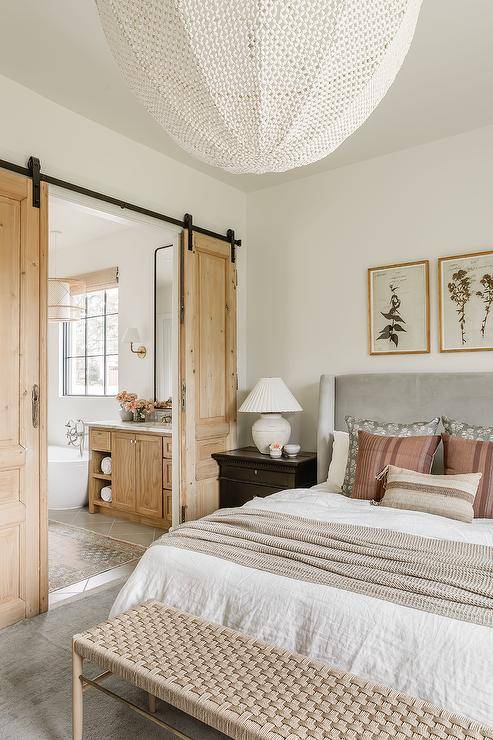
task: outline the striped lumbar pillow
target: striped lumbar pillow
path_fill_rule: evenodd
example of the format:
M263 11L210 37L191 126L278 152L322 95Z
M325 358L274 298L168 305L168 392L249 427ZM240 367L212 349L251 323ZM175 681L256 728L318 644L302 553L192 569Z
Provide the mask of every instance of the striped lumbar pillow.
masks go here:
M429 435L433 437L436 433L440 419L436 417L428 421L419 421L408 423L383 422L374 420L363 419L346 415L345 419L349 435L349 451L342 491L347 496L353 495L353 488L355 484L357 467L359 443L359 432L363 431L375 435L390 437L412 437Z
M453 475L467 473L478 473L482 475L474 502L474 516L478 518L493 518L493 441L489 441L478 439L465 438L444 434L442 436L444 448L444 464L445 472L452 477Z
M429 473L437 447L441 440L439 435L395 437L375 435L359 430L358 435L358 452L355 481L350 497L369 500L379 500L383 494L383 484L378 477L382 470L388 465L398 466L423 473Z
M472 522L474 517L473 506L475 497L481 477L481 473L473 473L454 475L435 475L418 473L414 471L389 465L386 472L385 494L379 504L380 506L424 512L466 522Z

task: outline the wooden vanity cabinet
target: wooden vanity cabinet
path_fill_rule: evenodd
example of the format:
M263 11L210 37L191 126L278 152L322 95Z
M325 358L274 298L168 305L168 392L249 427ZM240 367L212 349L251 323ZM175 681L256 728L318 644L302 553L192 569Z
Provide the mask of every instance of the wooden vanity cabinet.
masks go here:
M134 447L135 457L136 500L135 508L138 513L145 516L163 518L163 507L164 490L162 472L162 438L155 435L137 435Z
M111 435L111 447L112 469L111 477L112 501L113 508L117 508L122 511L136 512L136 482L135 435L124 432L113 432Z
M117 429L113 431L91 426L90 433L89 499L89 511L96 511L167 529L171 526L171 451L172 447L171 438L157 433L141 433ZM101 460L109 454L112 458L112 471L110 475L106 475L101 472ZM99 497L102 486L112 485L112 503L105 502Z

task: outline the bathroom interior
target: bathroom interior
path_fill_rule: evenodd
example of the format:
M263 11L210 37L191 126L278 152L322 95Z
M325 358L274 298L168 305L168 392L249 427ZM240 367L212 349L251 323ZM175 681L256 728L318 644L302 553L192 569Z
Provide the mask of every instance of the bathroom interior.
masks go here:
M146 548L172 525L173 411L172 402L177 352L177 327L175 277L178 234L168 224L75 194L53 188L49 204L48 334L48 505L50 608L69 599L79 598L83 592L128 577Z

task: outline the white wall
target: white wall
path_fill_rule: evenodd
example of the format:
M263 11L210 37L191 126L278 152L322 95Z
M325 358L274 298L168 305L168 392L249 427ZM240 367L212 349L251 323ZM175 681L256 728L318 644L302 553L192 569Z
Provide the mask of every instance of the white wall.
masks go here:
M196 224L223 233L229 228L233 228L246 245L246 194L237 189L112 131L65 108L0 75L0 99L3 103L0 118L0 158L25 166L29 155L40 157L43 171L55 176L181 219L186 211L191 213ZM246 248L237 249L239 278L238 297L239 314L238 329L239 381L242 388L245 381L246 293Z
M195 222L221 232L233 226L246 245L246 222L248 214L248 320L246 310L246 246L238 249L239 361L240 388L250 387L260 375L283 375L306 409L299 420L303 445L314 447L318 377L321 372L404 371L492 369L492 353L437 354L436 317L436 256L484 249L492 245L491 173L493 169L493 126L487 128L257 192L248 197L240 191L67 110L0 75L0 96L4 113L0 118L0 157L24 165L29 154L41 157L43 171L181 218L184 212L192 212ZM366 270L369 266L429 257L432 262L432 355L401 357L369 357L367 353ZM252 419L242 418L240 439L244 440ZM248 373L246 377L246 342L248 346Z
M143 343L147 348L147 356L143 359L132 353L127 345L119 345L119 388L129 390L145 398L154 398L154 354L153 350L154 312L154 251L157 247L170 242L170 233L163 227L153 230L137 226L74 248L58 248L56 255L57 272L61 275L75 275L117 265L119 269L119 337L129 325L138 329ZM82 418L85 422L118 419L118 406L113 398L63 396L61 392L60 363L60 324L50 324L48 334L49 397L48 402L48 437L51 444L65 444L65 423L72 418Z
M305 448L315 449L318 383L320 373L447 371L493 370L493 352L438 354L436 257L493 248L492 174L493 170L493 125L471 132L251 194L248 200L248 283L247 344L248 358L247 383L248 388L262 375L282 375L305 409L291 436L300 438ZM430 258L432 351L430 355L371 357L367 353L367 267ZM241 421L243 430L253 421L249 416Z

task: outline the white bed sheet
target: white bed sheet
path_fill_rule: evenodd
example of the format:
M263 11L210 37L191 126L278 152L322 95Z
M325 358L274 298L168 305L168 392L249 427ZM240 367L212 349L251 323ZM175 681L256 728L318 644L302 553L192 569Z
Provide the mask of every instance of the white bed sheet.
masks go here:
M241 566L221 559L176 548L153 546L145 554L117 598L111 616L149 599L156 599L183 610L323 661L340 669L377 681L473 719L493 725L493 629L432 614L331 587L303 582ZM373 507L366 501L354 500L332 492L324 483L313 488L285 491L249 502L246 507L274 510L325 521L335 521L396 530L431 537L493 545L493 520L477 520L468 524L424 513Z

